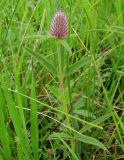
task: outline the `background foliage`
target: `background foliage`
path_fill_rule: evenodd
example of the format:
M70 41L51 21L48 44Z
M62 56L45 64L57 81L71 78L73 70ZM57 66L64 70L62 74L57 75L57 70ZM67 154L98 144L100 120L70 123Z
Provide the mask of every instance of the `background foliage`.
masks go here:
M17 159L21 160L38 159L48 160L72 159L77 160L81 159L86 160L94 159L105 160L124 158L124 126L123 122L124 108L124 27L124 0L43 0L0 0L0 68L1 72L0 77L0 160L7 159L5 160ZM60 41L61 47L62 68L65 76L64 83L64 94L61 92L58 77L57 44L57 40L49 36L51 19L55 12L61 8L68 15L69 31L69 37L64 41ZM68 107L66 113L63 107L64 104L63 97Z

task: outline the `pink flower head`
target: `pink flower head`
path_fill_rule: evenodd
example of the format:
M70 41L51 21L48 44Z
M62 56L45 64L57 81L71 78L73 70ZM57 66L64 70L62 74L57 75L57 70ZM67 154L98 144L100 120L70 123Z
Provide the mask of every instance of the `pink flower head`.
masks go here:
M68 25L67 18L65 13L61 11L58 11L53 18L51 24L51 35L60 39L65 38L67 37L68 33Z

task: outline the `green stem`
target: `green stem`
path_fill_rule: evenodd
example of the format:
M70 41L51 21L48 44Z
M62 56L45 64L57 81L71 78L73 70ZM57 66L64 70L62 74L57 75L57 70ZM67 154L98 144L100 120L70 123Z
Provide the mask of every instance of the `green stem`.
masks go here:
M62 65L61 61L62 63L61 56L62 58L61 53L60 42L58 42L58 77L60 85L60 89L62 94L62 101L64 109L64 111L66 115L66 121L68 126L71 127L70 119L68 113L68 105L67 100L65 94L65 89L64 78L64 74L62 69ZM72 149L74 150L75 148L75 144L73 140L69 141L71 142Z
M68 106L65 94L64 79L64 75L62 70L61 57L61 51L60 46L61 48L59 41L58 44L58 77L60 85L60 89L62 94L62 99L64 110L66 114L66 119L69 126L70 126L70 122L68 114Z
M58 42L58 47L57 45L58 49L58 76L59 80L62 79L63 75L62 69L61 56L60 42Z

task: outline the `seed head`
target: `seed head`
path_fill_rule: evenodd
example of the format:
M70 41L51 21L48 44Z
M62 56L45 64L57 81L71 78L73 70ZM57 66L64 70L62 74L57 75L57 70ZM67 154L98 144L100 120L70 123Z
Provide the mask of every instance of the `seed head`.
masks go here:
M51 35L56 37L60 39L66 38L68 34L68 25L67 18L65 13L61 11L58 11L53 18L51 24Z

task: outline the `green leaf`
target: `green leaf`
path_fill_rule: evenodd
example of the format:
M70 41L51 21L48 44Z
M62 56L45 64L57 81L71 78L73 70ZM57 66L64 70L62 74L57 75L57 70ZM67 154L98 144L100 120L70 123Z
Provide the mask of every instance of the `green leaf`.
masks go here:
M11 155L10 142L9 136L7 131L4 119L4 116L2 108L6 106L1 106L4 104L2 103L3 97L2 90L0 87L0 138L2 143L3 151L4 149L6 159L10 159L11 160L12 159Z
M107 148L100 142L96 139L95 138L83 135L84 136L76 136L75 139L82 142L96 146L104 150L107 150Z
M55 86L53 86L47 85L47 87L54 96L58 99L60 99L61 95L61 92L59 88Z
M82 134L78 135L76 135L72 137L70 135L63 133L54 133L49 137L52 138L56 138L57 136L55 135L58 135L62 138L68 139L72 139L83 142L89 144L96 146L104 150L107 150L107 148L100 142L96 139L92 137L86 136Z
M54 75L56 76L57 74L57 72L54 66L48 62L45 58L37 53L34 53L31 49L27 48L26 49L30 55L37 59L46 69Z
M96 119L96 116L92 113L86 110L84 110L82 109L84 105L83 101L84 103L83 98L84 97L80 97L76 103L75 102L73 109L74 107L73 112L75 114L80 115L85 117L89 117L95 119Z
M34 160L35 159L37 160L38 158L38 124L37 109L37 105L35 101L31 101L31 116L30 114L31 118L31 136L32 148L34 156ZM32 74L32 83L31 88L32 86L31 91L31 97L35 99L36 99L35 86L35 84L34 79Z
M78 115L80 115L86 117L90 117L95 119L97 117L90 112L89 111L80 109L78 110L77 111L76 109L72 112Z
M91 60L91 57L86 57L84 58L83 56L83 58L69 67L66 73L66 76L69 76L76 72L82 67L91 62L92 58Z
M68 51L71 56L72 54L71 49L67 42L64 40L60 40L60 42L64 48Z
M13 97L9 91L8 93L7 86L5 83L3 78L1 77L0 76L0 80L3 91L4 97L5 97L9 112L10 116L10 117L14 126L14 130L15 129L18 141L20 141L20 144L24 154L26 155L24 156L28 159L31 159L32 157L29 143L27 139L27 137L25 137L23 128L22 121L21 122L20 117L17 110L16 109L15 100L14 102Z
M29 38L34 39L40 39L42 42L47 40L50 39L54 39L56 38L52 36L48 34L49 35L36 35L26 36L25 39L31 39Z
M61 141L69 151L75 160L79 160L79 159L75 153L70 147L63 139L58 133L55 133L56 137L61 140Z
M108 119L108 118L112 116L112 114L110 113L108 114L107 114L103 116L102 116L97 119L93 121L92 122L92 123L97 125L103 122ZM92 128L93 127L89 125L85 125L80 131L82 133L83 133Z
M25 155L27 158L28 160L30 157L30 149L29 145L26 141L23 134L22 130L22 126L19 119L19 116L15 108L15 105L12 99L12 97L9 92L4 90L4 92L8 106L10 115L15 129L18 137L19 137L19 141L21 141L20 144L21 142L21 146L23 150L23 151L25 154Z

